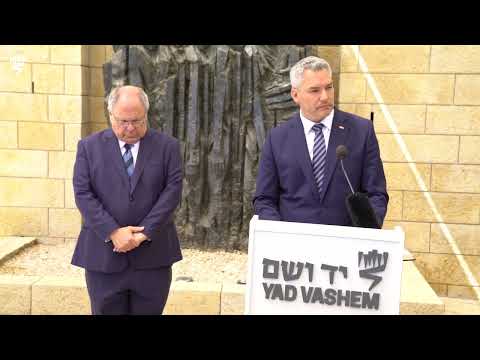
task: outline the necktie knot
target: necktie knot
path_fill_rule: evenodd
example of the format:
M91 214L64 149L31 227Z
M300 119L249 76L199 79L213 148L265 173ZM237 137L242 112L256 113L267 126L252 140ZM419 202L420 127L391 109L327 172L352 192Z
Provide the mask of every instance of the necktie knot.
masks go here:
M125 150L128 151L130 150L131 146L130 144L126 143L124 145Z
M317 123L319 124L315 124L312 128L313 129L315 133L321 132L324 126L324 124L322 123Z

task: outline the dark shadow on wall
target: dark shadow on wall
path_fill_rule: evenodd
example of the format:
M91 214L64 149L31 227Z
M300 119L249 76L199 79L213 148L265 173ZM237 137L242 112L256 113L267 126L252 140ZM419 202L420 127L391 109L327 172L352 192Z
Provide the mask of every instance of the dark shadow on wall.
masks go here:
M310 55L324 56L332 65L335 80L338 85L338 77L340 46L325 47L288 45L184 45L180 46L150 45L114 45L114 53L111 61L104 65L105 97L113 86L129 84L143 87L149 96L151 107L148 115L150 127L170 134L180 141L184 166L184 188L181 204L175 217L183 246L246 250L248 243L248 226L253 213L252 203L259 158L267 132L273 127L287 120L298 109L290 97L289 69L301 58Z

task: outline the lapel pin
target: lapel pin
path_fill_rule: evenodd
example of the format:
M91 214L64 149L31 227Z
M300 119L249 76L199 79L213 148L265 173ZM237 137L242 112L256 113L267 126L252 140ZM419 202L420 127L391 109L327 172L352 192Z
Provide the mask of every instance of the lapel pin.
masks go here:
M338 128L344 130L345 129L344 126L340 125L339 124Z

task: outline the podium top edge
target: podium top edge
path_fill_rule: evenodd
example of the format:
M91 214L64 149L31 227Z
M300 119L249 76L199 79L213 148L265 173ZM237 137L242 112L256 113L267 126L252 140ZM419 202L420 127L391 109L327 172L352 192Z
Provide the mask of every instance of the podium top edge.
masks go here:
M348 237L352 238L376 240L398 242L399 239L404 239L404 230L399 226L395 226L394 229L378 229L343 226L293 222L265 220L260 220L255 216L252 220L254 223L254 232L263 232L284 233L310 235L319 235L331 237Z

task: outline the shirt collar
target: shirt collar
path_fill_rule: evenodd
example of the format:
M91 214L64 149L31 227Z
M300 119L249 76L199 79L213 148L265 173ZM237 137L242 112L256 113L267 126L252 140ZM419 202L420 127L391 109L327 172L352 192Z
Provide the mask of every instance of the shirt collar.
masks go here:
M125 142L119 139L118 138L118 142L121 149L123 149L125 144L126 144ZM131 149L136 147L139 143L140 141L135 142L137 143L131 144Z
M305 134L308 134L312 128L316 123L308 119L302 114L301 109L300 111L300 116L305 132ZM333 108L329 115L328 115L320 122L330 131L331 131L333 120L334 113L334 109Z

